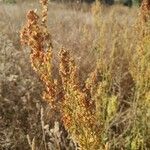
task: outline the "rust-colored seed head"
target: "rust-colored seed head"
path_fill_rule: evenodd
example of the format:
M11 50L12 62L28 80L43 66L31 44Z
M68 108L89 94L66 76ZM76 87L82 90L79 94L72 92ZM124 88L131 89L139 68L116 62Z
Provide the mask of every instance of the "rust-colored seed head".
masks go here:
M51 66L52 52L52 47L50 35L47 29L46 23L47 19L47 0L41 0L42 7L43 9L42 14L43 12L42 18L44 21L40 22L40 18L35 11L32 10L28 12L27 17L27 22L23 28L20 35L22 43L28 45L31 49L30 57L31 61L31 64L35 72L36 71L40 77L40 79L44 82L46 89L43 95L45 95L43 97L52 105L54 105L56 96L56 86L52 78L52 70Z
M48 0L40 0L40 2L42 6L42 25L46 27L47 18L48 8Z
M140 12L142 20L145 22L147 22L150 18L150 0L143 0L141 6L141 14Z
M31 22L36 23L37 23L37 22L39 18L39 16L32 10L30 10L27 15L27 18L30 23L33 23Z
M70 59L69 52L65 50L64 49L63 47L60 52L60 58L61 62L60 63L60 67L59 71L62 79L62 83L65 85L67 85L68 81L69 83L70 77L70 70L69 65Z

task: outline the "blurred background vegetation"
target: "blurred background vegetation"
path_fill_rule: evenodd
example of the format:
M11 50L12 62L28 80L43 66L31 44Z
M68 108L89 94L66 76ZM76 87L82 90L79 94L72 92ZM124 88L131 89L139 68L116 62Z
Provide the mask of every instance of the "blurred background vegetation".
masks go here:
M107 88L110 84L104 80L103 85L98 82L98 88L94 98L102 98L103 102L108 98L112 103L107 103L111 105L116 99L115 94L119 92L120 99L124 99L124 94L130 89L130 85L126 77L130 77L126 68L129 70L136 84L136 92L131 90L134 94L134 103L131 98L130 106L125 113L117 113L115 118L111 122L111 117L105 122L107 129L103 128L105 132L102 133L104 143L110 142L112 147L126 147L117 150L146 150L142 147L150 148L150 140L149 109L149 100L150 96L148 91L149 87L145 87L149 82L148 68L149 56L149 36L140 39L141 28L137 27L137 23L139 11L138 7L141 1L137 0L102 0L102 7L97 6L91 8L92 0L55 0L49 4L48 24L54 45L54 74L58 75L58 51L62 46L69 50L79 68L79 75L81 82L85 81L94 70L99 63L98 69L104 71L103 75L110 75L105 71L107 66L101 69L101 63L96 61L101 53L103 52L108 66L110 66L109 63L113 62L114 71L110 72L114 75L111 81L115 84L114 88ZM39 9L38 0L0 0L0 88L0 150L29 150L32 143L36 143L37 150L57 150L59 145L61 150L75 150L75 145L65 131L59 117L58 113L52 111L46 101L42 99L43 84L40 82L39 78L31 68L29 57L30 53L29 49L21 46L19 36L20 30L25 21L26 12L31 9ZM110 108L108 104L108 107L104 107L105 113ZM100 91L101 85L104 86L104 90ZM149 22L146 27L149 32ZM112 133L117 135L112 139ZM107 89L112 90L112 93L106 91ZM113 110L107 114L114 114ZM122 5L131 6L126 8ZM103 49L106 53L100 50ZM93 87L97 86L95 83ZM111 124L108 123L110 120ZM113 148L109 150L114 150Z
M119 4L117 3L122 4L123 4L123 5L131 7L133 5L140 5L141 1L142 0L98 0L101 2L107 5ZM93 0L50 0L53 1L58 2L69 3L67 2L72 3L72 2L75 3L82 3L83 2L92 3L95 1ZM12 4L20 2L24 2L28 0L0 0L3 2ZM34 0L29 0L32 1L36 1Z

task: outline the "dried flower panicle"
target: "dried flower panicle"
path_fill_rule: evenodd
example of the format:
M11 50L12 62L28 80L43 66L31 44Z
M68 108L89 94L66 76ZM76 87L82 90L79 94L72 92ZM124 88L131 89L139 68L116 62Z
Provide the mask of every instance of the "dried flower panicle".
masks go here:
M143 21L146 22L150 19L150 1L148 0L142 0L141 9L140 14Z
M97 147L97 143L99 139L98 139L96 135L96 131L100 132L99 131L96 126L98 124L94 124L97 122L96 120L94 108L90 98L88 95L86 90L81 88L78 78L77 68L74 61L70 56L69 52L63 49L61 49L60 56L60 65L59 70L61 77L62 81L62 85L64 92L64 99L61 106L62 119L66 129L68 130L74 140L78 142L81 149L87 149L87 146L85 141L88 140L89 142L90 147L93 148ZM87 133L86 137L80 130L85 130L83 131L88 133Z
M46 25L48 13L48 0L40 0L40 2L42 6L42 23L45 27Z
M75 89L76 88L80 88L79 85L78 77L77 77L78 75L77 68L74 61L70 56L69 52L67 51L63 48L62 48L60 52L60 61L61 59L59 70L61 77L63 85L66 86L69 84L73 85Z
M28 12L27 17L27 22L25 26L23 28L20 35L22 43L29 46L31 49L30 57L32 66L35 71L37 72L40 77L40 79L44 82L46 87L46 91L44 93L44 99L45 99L53 105L54 105L54 103L56 95L56 85L53 80L52 75L52 49L51 38L49 32L48 32L46 23L47 21L47 10L48 12L47 5L47 0L43 1L41 1L43 10L42 21L41 23L40 18L35 11L32 10Z

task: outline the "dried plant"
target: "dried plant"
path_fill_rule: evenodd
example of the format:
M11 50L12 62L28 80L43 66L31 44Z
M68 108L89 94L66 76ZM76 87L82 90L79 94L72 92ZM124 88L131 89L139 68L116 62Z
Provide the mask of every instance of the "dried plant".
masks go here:
M136 42L135 53L131 61L130 60L132 52L128 53L133 47L128 34L126 27L118 23L116 18L112 24L111 37L105 34L108 29L109 22L104 22L98 21L101 11L102 11L100 5L97 0L95 7L93 7L93 13L95 16L95 22L99 33L98 42L96 48L99 53L99 57L95 71L93 71L86 81L81 83L79 76L79 71L74 60L68 51L63 48L60 50L59 57L60 61L58 77L54 79L53 72L53 48L50 35L47 28L47 22L48 0L41 0L42 8L42 13L41 17L34 11L29 11L27 15L27 23L21 32L21 42L31 47L31 63L33 68L37 73L45 86L44 98L49 104L51 108L53 108L59 112L64 126L73 141L77 143L79 149L83 150L114 149L129 149L133 150L138 149L146 149L149 145L149 134L147 137L146 132L149 132L149 97L150 80L149 75L150 71L149 68L149 50L148 52L149 44L149 26L142 26L144 33L139 35ZM149 11L149 1L143 1L141 8L141 13L144 17L144 23L147 24ZM115 12L113 10L110 14L111 19L115 16ZM29 140L31 147L34 147L34 141ZM60 148L57 139L55 147ZM107 42L111 41L112 39L113 41L109 47ZM138 118L142 119L144 123L139 122ZM135 112L132 114L132 109ZM48 133L49 133L48 128L46 128ZM103 27L102 30L98 28ZM145 8L145 3L147 7ZM42 126L44 127L44 122Z
M142 0L141 9L140 13L141 17L141 19L145 22L147 22L149 20L150 12L150 1L148 0Z
M31 47L31 55L30 53L31 63L33 68L39 75L42 81L45 83L46 87L46 91L44 92L44 96L47 101L53 106L54 106L56 94L56 86L52 77L52 59L51 61L52 55L52 46L51 42L50 35L47 30L46 24L47 10L48 10L46 1L41 1L42 7L43 8L42 15L42 19L40 23L39 16L34 12L36 11L29 11L27 15L27 23L21 32L21 42L24 44L26 44Z

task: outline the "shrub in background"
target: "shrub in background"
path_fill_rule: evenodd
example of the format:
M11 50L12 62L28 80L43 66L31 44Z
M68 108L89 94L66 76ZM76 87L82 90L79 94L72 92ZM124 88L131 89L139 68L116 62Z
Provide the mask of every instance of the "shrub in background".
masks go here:
M12 4L16 3L16 0L3 0L3 2L7 3Z

